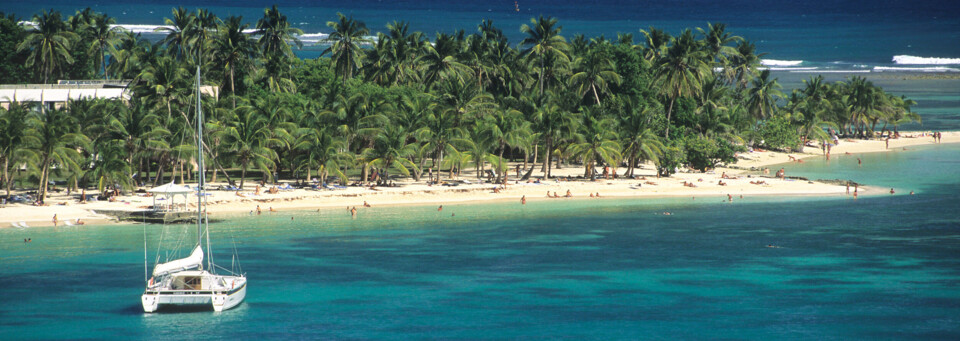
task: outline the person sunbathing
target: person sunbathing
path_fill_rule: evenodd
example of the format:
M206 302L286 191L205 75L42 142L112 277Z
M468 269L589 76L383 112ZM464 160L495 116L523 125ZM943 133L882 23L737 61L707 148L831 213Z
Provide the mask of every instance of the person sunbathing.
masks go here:
M728 184L726 183L721 180L718 183L718 185L722 186L726 186Z

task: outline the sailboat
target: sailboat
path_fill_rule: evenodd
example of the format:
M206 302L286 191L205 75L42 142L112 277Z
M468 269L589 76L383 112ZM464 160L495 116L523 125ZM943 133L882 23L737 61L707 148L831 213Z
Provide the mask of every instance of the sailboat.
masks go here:
M230 309L240 304L245 298L247 280L244 273L225 275L216 274L217 266L213 263L210 242L208 220L206 214L206 198L204 191L204 170L202 140L202 129L203 117L200 103L200 70L198 66L196 87L197 107L197 153L198 170L197 241L188 257L156 264L141 299L144 312L151 313L165 306L209 307L218 312ZM207 267L203 268L205 258ZM207 252L205 257L204 244Z

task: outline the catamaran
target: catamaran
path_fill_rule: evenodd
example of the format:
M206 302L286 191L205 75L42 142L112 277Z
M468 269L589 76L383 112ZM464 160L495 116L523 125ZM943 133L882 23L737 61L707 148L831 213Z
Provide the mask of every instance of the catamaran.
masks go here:
M197 73L197 142L198 152L197 157L198 169L197 238L196 245L187 257L156 264L140 300L145 312L152 313L165 306L188 306L201 307L208 306L218 312L236 307L245 299L247 280L244 273L225 275L216 274L217 267L212 260L208 221L206 213L206 197L204 193L204 177L202 131L203 116L200 104L200 71L198 66ZM203 246L206 243L206 258ZM204 268L205 257L208 265Z

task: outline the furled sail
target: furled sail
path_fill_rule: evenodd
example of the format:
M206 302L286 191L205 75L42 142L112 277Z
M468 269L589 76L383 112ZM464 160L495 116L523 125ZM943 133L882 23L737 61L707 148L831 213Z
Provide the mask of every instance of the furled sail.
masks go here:
M202 263L204 256L199 244L188 257L179 259L156 265L153 272L153 276L160 276L179 271L181 271L199 267Z

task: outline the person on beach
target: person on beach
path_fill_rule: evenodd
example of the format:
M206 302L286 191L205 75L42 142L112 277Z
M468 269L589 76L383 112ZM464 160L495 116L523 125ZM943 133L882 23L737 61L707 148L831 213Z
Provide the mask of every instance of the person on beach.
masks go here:
M595 195L596 198L600 198L600 195L598 191Z
M276 212L276 210L274 210L274 209L272 206L268 208L268 211L271 212Z
M889 149L889 142L890 138L888 136L885 140L885 149Z
M565 195L565 197L570 198L572 198L572 194L570 190L568 189Z
M552 198L552 196L549 190L546 194L547 198Z
M77 225L83 225L86 223L82 221L81 220L79 217L76 222Z
M84 204L86 203L86 198L85 189L82 189L81 197L79 203Z
M364 201L363 206L366 207L373 207L366 201Z
M54 226L57 226L58 225L58 221L57 214L54 214L52 219Z
M262 212L260 207L258 204L256 208L256 213L257 215L261 215Z
M784 168L781 168L779 171L779 176L781 180L784 180L785 176L785 172Z
M257 185L255 191L255 195L259 196L260 194L260 187L261 186Z
M521 199L521 204L524 205L526 204L526 199L524 194Z
M849 186L850 188L849 183L847 183L846 186L846 194L849 195L850 193Z

